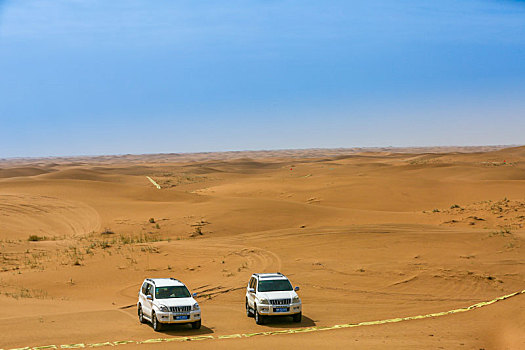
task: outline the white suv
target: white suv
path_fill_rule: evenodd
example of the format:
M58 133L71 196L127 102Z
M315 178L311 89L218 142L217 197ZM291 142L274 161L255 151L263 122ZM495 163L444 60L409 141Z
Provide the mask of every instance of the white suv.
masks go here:
M147 278L144 281L138 295L138 304L137 302L139 322L144 323L147 321L151 322L155 331L161 331L163 324L170 324L191 323L193 329L199 329L201 326L201 311L199 306L194 298L197 294L190 294L186 286L180 281L174 278L159 278L153 279Z
M269 316L287 315L292 316L294 322L301 322L302 314L302 304L300 299L296 292L300 287L292 288L290 281L282 274L278 272L276 273L252 274L246 290L246 312L248 317L254 316L257 324L264 324L265 318Z

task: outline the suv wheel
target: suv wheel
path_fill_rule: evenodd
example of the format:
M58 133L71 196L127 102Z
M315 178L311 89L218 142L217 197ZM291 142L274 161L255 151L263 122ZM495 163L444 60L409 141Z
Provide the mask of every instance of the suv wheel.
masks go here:
M158 320L155 313L153 311L152 316L152 321L153 329L158 332L159 331L162 329L162 325Z
M293 317L293 322L300 323L302 318L302 313L297 313L299 314L294 314Z
M258 306L254 305L255 310L254 312L255 316L255 320L256 324L260 325L264 324L264 316L259 314L258 310L257 312L257 307Z
M139 321L140 323L144 323L146 322L143 315L143 311L141 306L139 304L138 311L138 315Z
M252 317L253 315L253 314L250 308L247 299L246 301L246 305L245 303L246 311L246 316L248 317Z
M192 323L191 324L192 328L195 329L200 329L201 327L201 320L197 320L199 321L196 321Z

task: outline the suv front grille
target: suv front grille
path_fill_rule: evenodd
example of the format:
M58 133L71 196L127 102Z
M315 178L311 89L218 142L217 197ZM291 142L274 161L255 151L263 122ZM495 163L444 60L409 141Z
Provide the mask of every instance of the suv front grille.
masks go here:
M190 312L191 308L191 306L174 306L176 307L171 307L169 308L171 312L180 313L186 312Z
M270 300L270 304L273 305L286 305L291 304L291 299L273 299L275 300Z

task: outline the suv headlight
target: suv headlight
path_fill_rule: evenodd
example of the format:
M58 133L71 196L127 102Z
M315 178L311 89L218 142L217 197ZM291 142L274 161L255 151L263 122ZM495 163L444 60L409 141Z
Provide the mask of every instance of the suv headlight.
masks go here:
M294 296L292 300L292 303L300 303L300 298L298 296Z
M198 303L194 303L196 304L193 304L192 309L193 311L200 310L199 304Z
M267 298L260 298L259 301L260 304L269 304L269 302Z
M169 312L169 308L168 307L164 305L160 305L159 308L160 311L165 312Z

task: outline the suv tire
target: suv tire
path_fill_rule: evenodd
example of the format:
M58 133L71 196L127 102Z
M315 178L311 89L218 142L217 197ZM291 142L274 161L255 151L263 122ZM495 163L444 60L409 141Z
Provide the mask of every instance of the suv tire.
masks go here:
M152 314L152 321L153 329L157 332L161 330L162 330L162 325L158 320L154 311Z
M254 315L250 307L249 306L247 299L246 301L246 305L245 303L246 309L246 316L249 317L253 317Z
M201 320L197 320L199 321L196 321L192 323L191 324L192 328L195 329L200 329L201 327Z
M143 312L141 305L139 305L138 310L138 314L139 322L142 323L146 323L146 320L144 319Z
M293 317L293 322L298 323L300 323L302 319L302 313L297 313L299 314L294 314Z
M264 316L259 314L258 310L257 312L257 307L258 306L254 305L255 311L255 320L256 324L261 325L263 325L265 320L264 321Z

